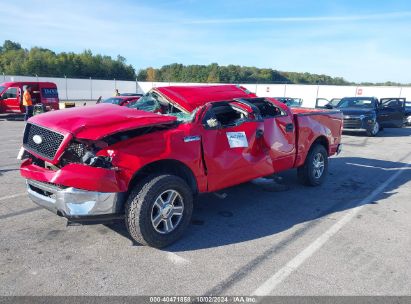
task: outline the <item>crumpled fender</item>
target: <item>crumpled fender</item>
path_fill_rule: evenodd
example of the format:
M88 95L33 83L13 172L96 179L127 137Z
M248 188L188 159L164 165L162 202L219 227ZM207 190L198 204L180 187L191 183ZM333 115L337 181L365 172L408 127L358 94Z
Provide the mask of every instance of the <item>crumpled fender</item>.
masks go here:
M48 182L59 185L63 185L67 187L72 187L90 191L103 192L123 192L127 191L127 186L132 176L125 171L119 171L111 169L98 168L80 164L70 164L56 171L51 170L34 165L30 159L26 159L21 165L20 170L21 175L27 179L31 179L43 182Z

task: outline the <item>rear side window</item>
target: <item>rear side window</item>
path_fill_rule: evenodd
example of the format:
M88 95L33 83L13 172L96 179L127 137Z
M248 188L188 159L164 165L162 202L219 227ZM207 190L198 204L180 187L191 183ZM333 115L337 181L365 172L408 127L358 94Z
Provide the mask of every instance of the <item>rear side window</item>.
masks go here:
M402 107L403 105L403 101L399 99L382 99L382 103L384 106L391 107Z
M42 97L45 98L58 98L58 92L57 88L42 88L41 91Z
M270 118L280 116L284 116L288 115L283 110L278 107L277 107L272 103L266 100L263 100L258 99L254 100L249 101L254 104L260 111L261 116L264 118Z
M17 88L10 88L3 94L3 98L5 99L12 98L17 98Z

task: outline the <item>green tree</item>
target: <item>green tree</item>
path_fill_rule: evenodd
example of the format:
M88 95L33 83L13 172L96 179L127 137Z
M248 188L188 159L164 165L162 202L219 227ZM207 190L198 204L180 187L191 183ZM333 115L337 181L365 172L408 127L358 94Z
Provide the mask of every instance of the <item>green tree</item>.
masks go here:
M83 77L104 78L102 79L113 78L124 80L134 80L136 75L133 67L126 64L126 59L119 54L115 60L109 56L95 55L89 49L79 54L71 53L56 53L48 49L38 47L34 47L29 50L23 49L19 43L6 40L0 50L0 71L6 74L33 76L31 75L46 76L52 76Z

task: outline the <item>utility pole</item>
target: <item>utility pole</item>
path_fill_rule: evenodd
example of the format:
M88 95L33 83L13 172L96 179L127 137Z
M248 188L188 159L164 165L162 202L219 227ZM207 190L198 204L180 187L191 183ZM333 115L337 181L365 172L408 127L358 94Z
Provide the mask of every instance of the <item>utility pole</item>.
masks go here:
M66 96L66 100L68 100L68 90L67 83L68 85L67 77L68 76L64 75L65 79L65 86Z

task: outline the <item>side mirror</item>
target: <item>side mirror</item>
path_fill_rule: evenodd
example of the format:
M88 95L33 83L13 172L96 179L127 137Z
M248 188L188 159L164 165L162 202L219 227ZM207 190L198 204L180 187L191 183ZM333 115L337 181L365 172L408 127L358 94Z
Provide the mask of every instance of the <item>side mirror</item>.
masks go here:
M327 109L333 109L333 106L329 104L325 104L327 105L323 106Z

